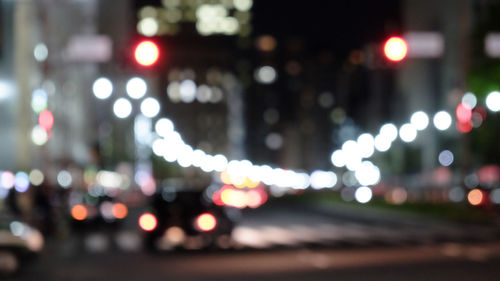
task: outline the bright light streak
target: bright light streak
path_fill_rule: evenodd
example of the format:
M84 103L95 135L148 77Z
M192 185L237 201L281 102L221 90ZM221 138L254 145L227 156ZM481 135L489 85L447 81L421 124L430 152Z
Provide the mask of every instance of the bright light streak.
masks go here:
M317 189L330 188L334 187L337 182L337 178L336 174L330 171L324 171L316 170L311 174L310 179L310 183L312 188Z
M221 154L218 154L214 156L213 161L214 166L214 170L218 172L222 172L222 171L226 170L226 169L228 165L228 160L225 156Z
M414 127L415 129L419 131L424 130L426 129L429 123L429 118L427 114L425 112L421 111L416 111L418 112L413 113L410 120L412 120L410 122Z

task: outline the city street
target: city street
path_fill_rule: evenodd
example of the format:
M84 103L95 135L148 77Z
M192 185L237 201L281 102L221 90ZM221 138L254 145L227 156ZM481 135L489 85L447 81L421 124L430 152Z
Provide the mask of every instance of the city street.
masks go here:
M245 212L241 221L232 234L237 243L233 249L223 250L182 250L148 253L141 250L124 247L105 234L91 234L95 245L99 245L99 238L103 239L103 247L79 248L73 239L51 242L41 256L27 264L13 280L232 280L236 278L241 280L329 280L334 277L340 280L372 280L450 280L496 280L493 276L500 274L500 246L498 228L485 226L470 226L418 217L372 210L368 212L353 207L297 204L293 205L280 203ZM111 247L114 242L119 247Z
M17 276L9 280L15 281L44 280L76 281L81 280L152 280L281 280L409 280L479 280L484 281L497 280L500 273L500 244L471 245L449 244L440 245L396 248L344 250L321 250L299 249L275 251L247 251L207 252L175 252L164 254L126 253L86 254L80 253L75 256L51 256L37 262L31 267L27 267Z
M393 280L500 281L500 16L500 0L353 0L347 1L181 0L0 0L0 281L48 281L263 280Z

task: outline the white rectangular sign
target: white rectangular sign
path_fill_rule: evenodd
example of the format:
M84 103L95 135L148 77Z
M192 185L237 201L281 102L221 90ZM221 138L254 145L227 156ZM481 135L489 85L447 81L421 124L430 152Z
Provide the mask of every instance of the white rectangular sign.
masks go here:
M65 59L72 62L106 62L110 60L112 56L112 40L108 36L102 35L74 35L69 41L66 48Z

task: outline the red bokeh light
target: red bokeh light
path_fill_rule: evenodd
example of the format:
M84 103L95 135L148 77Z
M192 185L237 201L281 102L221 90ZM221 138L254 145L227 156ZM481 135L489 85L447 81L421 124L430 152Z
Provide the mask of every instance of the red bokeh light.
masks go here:
M159 58L160 53L159 48L156 43L155 43L151 41L141 41L137 46L134 53L135 59L137 63L143 66L150 66L156 63Z
M384 46L384 53L387 59L396 62L402 61L406 56L408 51L408 44L403 38L394 36L387 40Z
M470 122L472 115L472 111L471 107L467 104L466 103L462 103L458 105L456 109L456 116L459 122L467 123Z
M49 131L52 127L54 123L54 117L51 111L47 110L43 110L39 115L39 119L38 120L40 127L41 127L47 131Z
M471 121L466 122L462 122L458 121L456 125L457 130L462 133L467 133L471 131L473 127Z

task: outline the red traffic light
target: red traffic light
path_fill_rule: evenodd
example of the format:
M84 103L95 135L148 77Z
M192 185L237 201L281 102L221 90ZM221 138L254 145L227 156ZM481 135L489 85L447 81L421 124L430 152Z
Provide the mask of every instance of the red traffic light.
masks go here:
M143 66L150 66L154 64L158 61L160 53L157 44L151 41L146 40L139 43L136 47L134 52L134 56L137 63Z
M403 38L394 36L394 37L389 38L384 45L384 53L387 59L396 62L402 61L406 56L408 51L408 44Z

